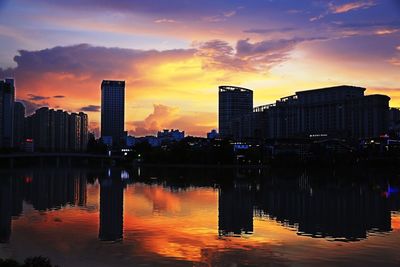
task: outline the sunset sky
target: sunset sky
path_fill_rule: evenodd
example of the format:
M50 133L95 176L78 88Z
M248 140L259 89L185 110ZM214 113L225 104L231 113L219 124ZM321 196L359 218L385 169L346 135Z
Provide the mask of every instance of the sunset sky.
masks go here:
M117 1L95 0L35 0L0 0L0 78L16 77L17 99L23 101L29 114L38 107L45 106L73 111L86 111L89 115L91 129L98 131L100 116L100 84L103 79L120 79L126 81L126 106L125 127L132 135L139 136L152 134L164 128L178 128L192 135L204 135L207 131L217 127L217 86L225 84L243 86L254 90L254 105L267 104L296 91L334 85L346 84L367 87L367 94L379 93L391 96L390 106L400 106L400 0L311 0L297 1L289 0L231 1L209 0L202 1L182 0L123 0Z

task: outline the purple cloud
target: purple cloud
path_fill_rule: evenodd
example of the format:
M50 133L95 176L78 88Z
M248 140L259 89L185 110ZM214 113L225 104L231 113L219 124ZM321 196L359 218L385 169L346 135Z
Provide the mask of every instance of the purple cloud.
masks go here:
M40 101L45 100L51 98L49 97L43 96L32 94L28 94L28 95L29 98L27 98L31 101Z
M85 106L80 109L81 111L88 112L99 112L100 110L100 106L96 105L87 105L89 106Z

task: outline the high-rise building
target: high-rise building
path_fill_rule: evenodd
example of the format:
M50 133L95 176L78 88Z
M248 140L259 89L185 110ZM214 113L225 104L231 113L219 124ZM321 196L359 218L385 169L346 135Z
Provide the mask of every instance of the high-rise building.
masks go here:
M124 135L124 125L125 91L125 81L119 81L103 80L101 86L101 137L111 137L112 139L113 145L121 145Z
M38 109L37 109L33 115L33 120L32 127L33 137L35 149L37 151L48 151L50 147L50 121L49 108L47 107L42 107Z
M233 120L240 117L251 113L253 108L253 91L248 89L239 87L231 86L219 86L219 133L222 138L231 137L236 137L238 128L233 124Z
M83 152L87 150L88 138L88 115L82 112L80 112L79 115L81 119L81 127L80 131L81 137L81 146L80 151L84 151Z
M80 151L81 147L81 117L76 113L71 113L69 117L69 150L72 151Z
M88 118L87 114L80 112L79 114L75 113L68 114L66 111L49 109L48 107L42 107L35 111L35 113L25 118L24 124L24 139L28 139L33 143L35 151L53 151L62 152L69 151L74 152L85 151L87 146L88 126Z
M4 80L0 80L0 148L2 147L9 148L13 147L13 134L14 108L15 94L14 79L6 79Z
M24 142L24 132L25 110L25 106L20 102L15 102L14 105L14 147L16 147L21 148Z
M68 150L69 140L69 115L66 111L60 110L58 110L54 112L55 117L54 121L55 135L55 150L58 151L66 151Z

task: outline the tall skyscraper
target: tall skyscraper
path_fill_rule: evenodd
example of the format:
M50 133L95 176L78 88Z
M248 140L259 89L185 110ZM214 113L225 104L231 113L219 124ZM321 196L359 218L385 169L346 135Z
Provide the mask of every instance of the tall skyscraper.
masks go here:
M231 86L219 86L219 131L221 137L232 137L235 131L233 123L233 120L247 114L251 113L253 108L253 91L248 89L239 87Z
M15 94L14 79L6 79L0 81L0 147L4 147L9 148L13 147L13 134L14 108Z
M22 145L24 140L24 132L25 110L25 106L20 102L15 102L14 105L14 146L20 148L21 148Z
M122 142L124 134L124 120L125 86L125 81L119 81L103 80L101 86L101 137L111 137L112 139L113 145L120 145Z

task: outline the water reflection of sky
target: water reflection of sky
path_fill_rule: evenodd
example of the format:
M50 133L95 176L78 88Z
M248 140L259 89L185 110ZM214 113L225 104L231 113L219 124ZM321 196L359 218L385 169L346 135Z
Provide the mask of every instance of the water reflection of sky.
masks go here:
M27 174L14 174L1 180L1 234L7 234L7 222L5 218L10 215L9 243L1 244L0 255L22 259L32 255L46 255L62 266L119 266L123 264L144 263L172 265L200 263L213 264L255 264L266 263L285 265L337 265L344 263L356 262L361 265L369 263L392 265L399 264L400 231L399 193L387 195L384 186L377 183L356 185L347 183L343 185L331 184L314 185L302 177L298 179L262 179L255 182L246 180L226 181L220 184L192 184L188 181L153 178L149 183L147 179L117 179L111 175L103 176L99 173L88 173L84 171L71 171L63 174L56 172L49 174L38 172ZM7 199L13 204L8 209L4 204Z

